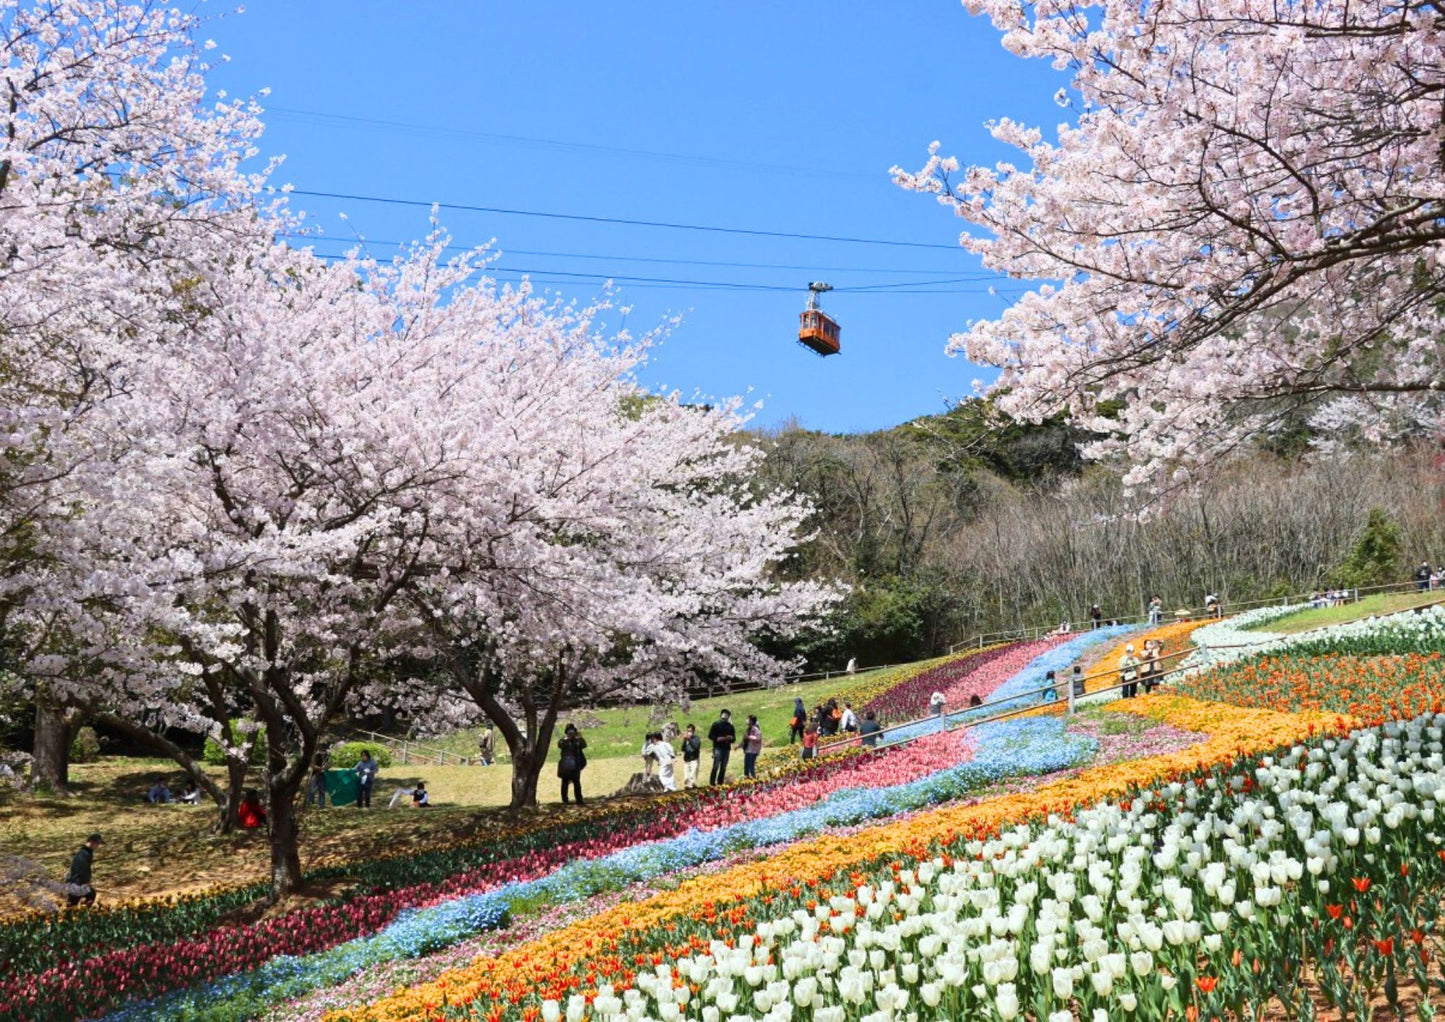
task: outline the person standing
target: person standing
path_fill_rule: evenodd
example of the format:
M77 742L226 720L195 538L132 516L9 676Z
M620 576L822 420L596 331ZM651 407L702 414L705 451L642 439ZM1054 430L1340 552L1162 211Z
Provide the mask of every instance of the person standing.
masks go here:
M930 711L935 717L943 718L946 705L946 696L941 691L935 690L931 695L929 701Z
M817 723L811 720L806 726L801 745L801 759L810 760L815 757L819 739Z
M561 799L564 804L569 804L569 787L574 791L577 805L583 804L583 797L580 785L580 775L586 764L585 749L587 743L574 724L568 723L564 730L564 737L557 742L560 756L557 771L558 776L561 781Z
M790 723L790 744L802 738L807 720L807 714L804 703L801 697L795 697L792 717Z
M744 757L744 773L746 778L756 778L756 763L762 749L763 739L756 715L749 715L743 741Z
M698 735L694 725L688 724L681 744L684 767L684 787L690 789L696 787L700 759L701 739Z
M1137 680L1140 661L1134 656L1135 648L1132 643L1125 646L1125 653L1119 662L1119 675L1122 686L1122 694L1124 698L1133 698L1137 692Z
M1091 606L1089 614L1091 622L1091 629L1097 629L1102 626L1102 611L1100 605L1096 604Z
M303 805L310 807L314 800L318 806L322 808L326 807L327 797L326 771L329 764L329 754L324 750L318 750L313 757L310 780Z
M676 791L676 784L674 762L677 754L662 732L654 732L652 738L645 752L652 757L657 766L659 782L665 791Z
M860 726L861 745L871 749L876 747L881 726L877 720L875 710L865 710L864 718Z
M360 808L371 808L371 796L378 771L378 767L369 750L362 750L359 761L353 769L358 778L359 787L356 805Z
M1158 625L1162 622L1163 607L1162 598L1156 594L1150 600L1148 606L1148 617L1150 625Z
M719 719L711 725L708 736L712 746L712 765L709 784L716 785L724 783L731 748L736 739L736 731L730 720L730 712L725 709L720 712Z
M494 726L489 720L485 725L479 737L478 744L480 765L489 766L493 764L494 758Z
M1416 571L1414 577L1417 584L1417 590L1423 592L1429 590L1430 586L1431 569L1428 561L1422 561L1420 566Z
M1145 647L1145 655L1142 676L1144 692L1149 695L1160 683L1163 669L1160 640L1146 640Z
M71 889L67 894L67 902L70 907L74 907L83 902L87 906L94 905L97 895L92 883L92 874L94 851L104 842L100 833L92 833L74 855L71 861L65 882Z

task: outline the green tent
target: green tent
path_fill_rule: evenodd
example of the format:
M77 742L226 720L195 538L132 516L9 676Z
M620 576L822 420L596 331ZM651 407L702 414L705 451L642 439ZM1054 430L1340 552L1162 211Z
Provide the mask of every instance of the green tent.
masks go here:
M329 800L332 805L340 806L356 804L359 796L360 784L357 775L351 769L332 769L326 771L325 777Z

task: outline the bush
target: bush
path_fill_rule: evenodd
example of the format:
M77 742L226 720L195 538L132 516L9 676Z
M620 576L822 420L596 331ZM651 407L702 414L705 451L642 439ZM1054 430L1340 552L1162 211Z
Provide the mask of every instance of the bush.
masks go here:
M98 759L100 752L100 743L96 731L92 728L87 726L79 729L69 748L69 762L74 763L86 763L93 762Z
M344 742L334 747L330 754L330 767L334 769L348 769L354 767L359 761L362 750L369 751L379 767L389 767L393 764L390 752L384 745L371 742Z
M208 736L204 743L202 757L206 764L218 766L226 764L227 759L223 745ZM267 749L266 738L263 730L256 733L256 741L249 759L249 765L255 766L261 764L265 760Z

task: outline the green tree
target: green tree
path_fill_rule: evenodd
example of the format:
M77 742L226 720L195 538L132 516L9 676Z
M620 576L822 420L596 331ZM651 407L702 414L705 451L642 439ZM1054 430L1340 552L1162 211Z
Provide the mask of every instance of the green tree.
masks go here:
M1341 585L1362 587L1387 583L1400 580L1403 546L1398 527L1382 508L1371 508L1366 523L1349 553L1332 574Z

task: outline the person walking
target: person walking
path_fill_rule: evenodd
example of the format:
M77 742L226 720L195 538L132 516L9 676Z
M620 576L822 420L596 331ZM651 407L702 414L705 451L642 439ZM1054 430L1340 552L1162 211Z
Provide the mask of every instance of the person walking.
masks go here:
M749 715L743 741L744 757L744 774L746 778L756 779L756 763L763 747L763 739L756 715Z
M1119 675L1122 686L1122 694L1124 698L1133 698L1137 692L1137 680L1140 661L1134 656L1135 648L1132 643L1125 646L1125 653L1119 662Z
M67 903L72 908L83 902L87 906L93 906L97 895L92 883L92 875L94 852L104 841L100 833L92 833L74 854L64 883L71 889L67 892Z
M324 750L318 750L313 757L311 768L310 780L303 805L309 807L315 802L321 808L326 807L327 793L326 771L329 765L329 754Z
M712 746L712 765L709 784L714 785L725 783L726 770L731 748L736 739L736 730L730 719L730 712L725 709L720 712L719 719L711 725L708 736Z
M494 726L489 720L485 725L478 739L479 764L483 766L493 765L494 759Z
M378 772L378 767L369 750L362 750L359 761L353 769L359 779L359 790L356 804L358 808L370 808L372 792Z
M684 767L684 787L689 789L696 788L700 757L701 739L697 733L694 725L688 724L681 744Z
M867 748L875 748L877 744L881 726L877 720L875 711L870 709L865 711L863 720L860 727L861 744Z
M789 743L791 744L802 738L807 720L807 714L804 702L801 697L795 697L792 717L790 723L790 732Z
M568 723L564 730L564 737L557 742L560 755L557 772L561 782L561 799L564 804L569 804L569 787L573 790L577 804L581 805L584 801L580 784L581 773L587 764L585 754L586 742L574 724Z

